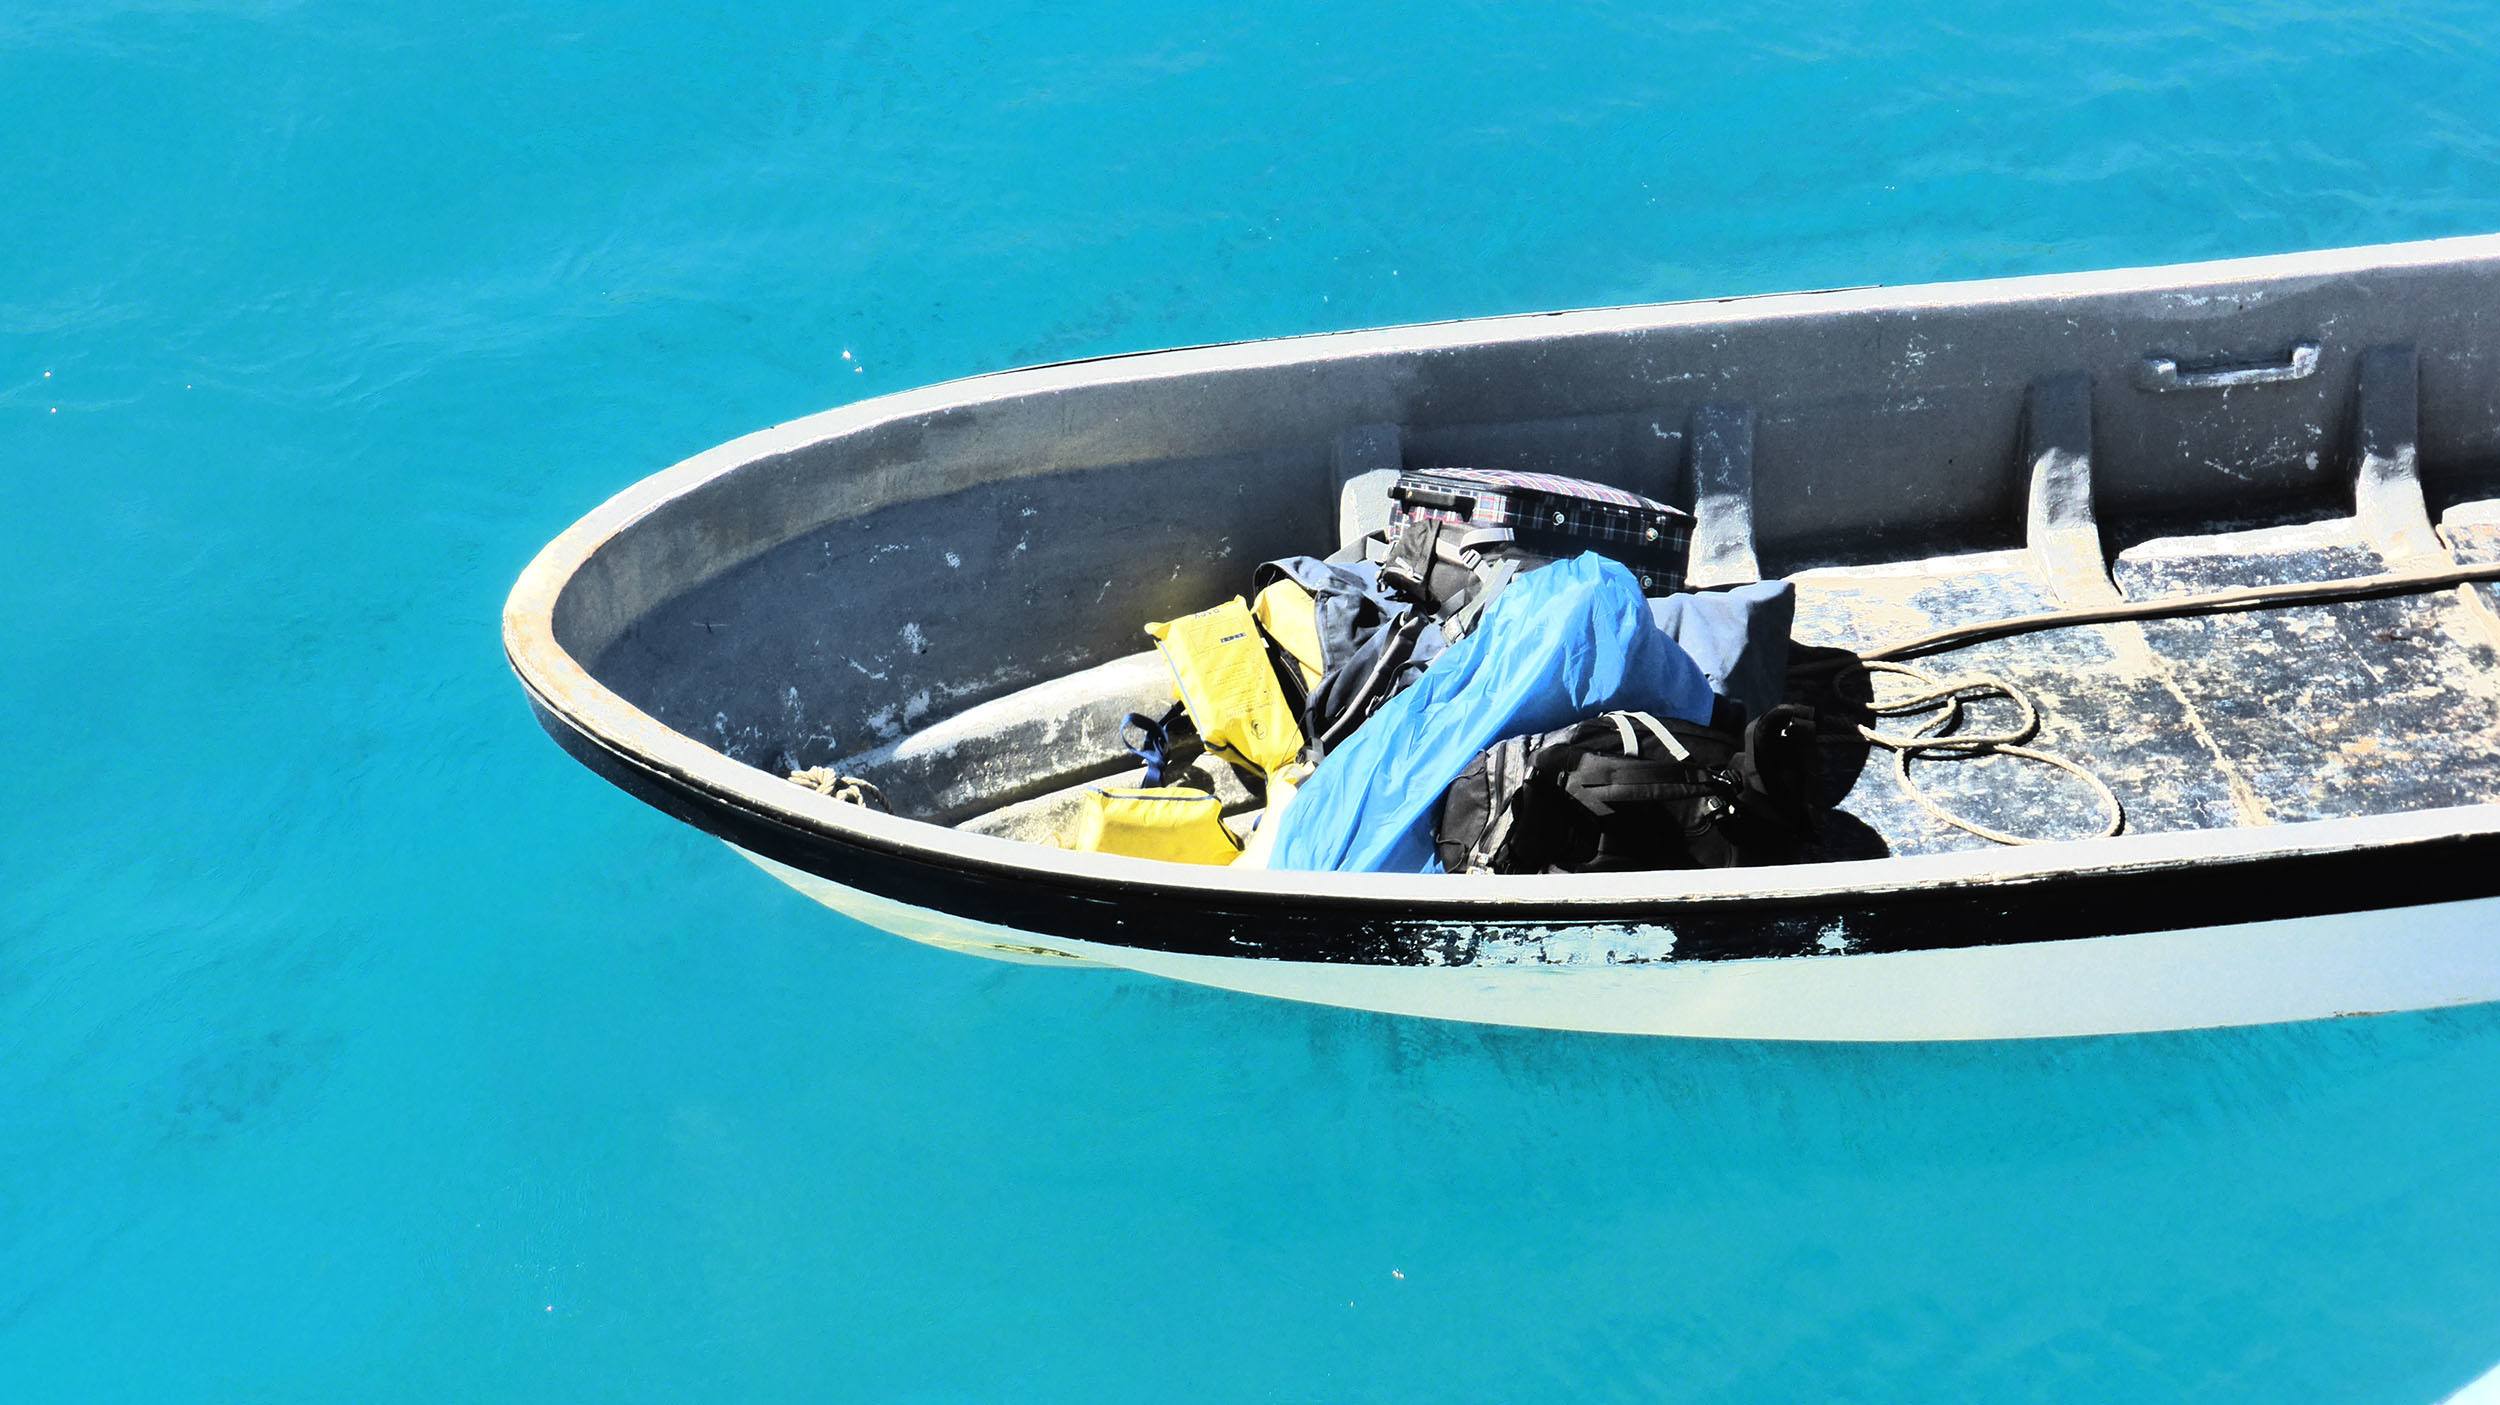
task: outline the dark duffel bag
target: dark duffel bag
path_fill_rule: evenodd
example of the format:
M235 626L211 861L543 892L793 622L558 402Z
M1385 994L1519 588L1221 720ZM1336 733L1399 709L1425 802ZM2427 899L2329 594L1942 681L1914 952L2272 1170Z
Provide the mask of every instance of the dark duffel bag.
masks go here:
M1787 861L1812 832L1810 806L1819 769L1816 717L1810 709L1790 704L1742 727L1705 726L1643 713L1613 712L1552 732L1508 739L1479 754L1445 793L1435 818L1439 861L1449 873L1599 872L1726 867Z

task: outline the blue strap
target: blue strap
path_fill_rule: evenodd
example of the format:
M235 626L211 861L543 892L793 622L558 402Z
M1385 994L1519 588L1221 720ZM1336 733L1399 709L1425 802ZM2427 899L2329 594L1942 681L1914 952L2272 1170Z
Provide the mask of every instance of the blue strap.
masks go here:
M1182 712L1182 704L1176 703L1159 720L1134 712L1127 714L1122 723L1120 738L1123 745L1145 763L1144 784L1149 787L1161 786L1168 759L1170 725ZM1133 728L1140 734L1141 740L1131 742L1129 734Z

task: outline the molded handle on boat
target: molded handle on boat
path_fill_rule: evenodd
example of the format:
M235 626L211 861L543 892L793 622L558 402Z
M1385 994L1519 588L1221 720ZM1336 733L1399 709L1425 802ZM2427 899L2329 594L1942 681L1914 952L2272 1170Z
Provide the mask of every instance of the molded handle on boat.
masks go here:
M2227 388L2301 380L2314 374L2319 366L2320 343L2314 341L2297 342L2284 363L2242 366L2219 366L2183 373L2176 358L2165 356L2147 356L2139 369L2138 384L2142 389L2158 392Z

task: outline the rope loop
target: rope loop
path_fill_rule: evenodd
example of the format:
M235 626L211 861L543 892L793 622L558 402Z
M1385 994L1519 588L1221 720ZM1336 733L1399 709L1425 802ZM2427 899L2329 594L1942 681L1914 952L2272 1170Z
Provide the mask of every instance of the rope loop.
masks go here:
M854 804L883 813L891 813L891 807L877 786L863 779L842 775L831 767L814 767L791 773L787 778L792 782L841 802Z
M1893 754L1895 774L1905 793L1932 817L1995 843L2016 846L2054 841L1994 829L1948 810L1925 791L1911 776L1912 757L1961 761L2001 755L2045 765L2082 779L2093 791L2110 818L2092 837L2112 837L2124 829L2123 805L2105 782L2074 760L2029 746L2041 726L2041 714L2030 694L1997 674L1975 673L1944 679L1891 659L1859 659L1843 664L1832 681L1836 693L1841 679L1855 675L1866 678L1867 710L1878 719L1935 713L1908 732L1887 732L1861 723L1854 729L1860 738ZM1996 698L2014 703L2021 716L2016 725L1994 732L1959 732L1967 704ZM1907 678L1919 687L1909 694L1889 699L1878 697L1873 677L1877 672Z

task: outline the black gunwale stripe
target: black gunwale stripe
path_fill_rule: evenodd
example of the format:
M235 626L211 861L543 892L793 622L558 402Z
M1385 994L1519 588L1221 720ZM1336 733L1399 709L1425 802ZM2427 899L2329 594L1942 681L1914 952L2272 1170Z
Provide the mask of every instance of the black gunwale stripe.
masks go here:
M531 696L533 711L552 737L586 767L646 803L711 835L815 876L909 905L1042 936L1176 954L1384 965L1469 964L1484 937L1532 939L1555 930L1661 925L1676 932L1675 960L1714 960L1820 955L1826 933L1844 932L1849 953L1955 949L2070 940L2343 913L2500 895L2500 833L2449 834L2329 852L2259 854L2173 867L2072 873L2025 880L1898 889L1864 895L1694 901L1648 899L1554 907L1513 900L1490 912L1455 899L1451 907L1394 913L1377 904L1244 892L1234 897L1109 879L930 862L916 855L801 828L710 793L601 744Z

